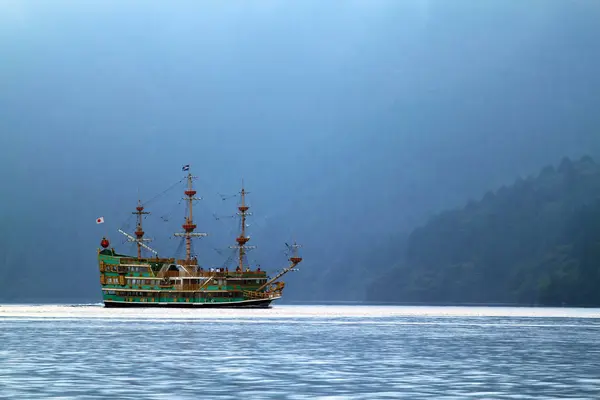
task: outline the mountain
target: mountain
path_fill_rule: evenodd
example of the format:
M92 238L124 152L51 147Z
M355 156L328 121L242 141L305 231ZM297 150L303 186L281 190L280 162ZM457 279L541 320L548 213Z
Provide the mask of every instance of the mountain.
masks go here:
M588 156L576 161L564 158L558 167L546 166L536 177L520 178L511 186L486 193L481 200L468 202L464 208L446 211L433 217L429 222L413 231L408 238L404 259L387 271L368 288L367 299L377 301L444 303L503 303L557 305L600 305L600 185L600 166Z

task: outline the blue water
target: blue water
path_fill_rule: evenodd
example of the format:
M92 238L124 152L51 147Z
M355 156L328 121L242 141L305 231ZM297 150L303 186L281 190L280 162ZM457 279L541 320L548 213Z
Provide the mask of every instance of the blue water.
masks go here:
M267 310L117 310L94 306L0 306L0 397L15 399L59 398L96 399L339 399L497 399L600 398L600 310L460 307L277 306Z

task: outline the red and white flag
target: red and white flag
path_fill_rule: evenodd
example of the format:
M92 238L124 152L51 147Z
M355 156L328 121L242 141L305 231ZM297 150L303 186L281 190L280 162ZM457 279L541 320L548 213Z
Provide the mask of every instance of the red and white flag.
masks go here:
M100 217L96 219L96 223L99 224L104 223L104 217Z

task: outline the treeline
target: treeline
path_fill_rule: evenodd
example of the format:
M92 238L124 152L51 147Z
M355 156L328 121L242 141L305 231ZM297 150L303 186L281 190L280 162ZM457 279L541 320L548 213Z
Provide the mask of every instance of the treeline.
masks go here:
M367 296L369 300L384 301L437 303L513 303L535 305L600 305L600 167L589 156L576 161L564 158L558 168L547 166L535 177L517 180L512 186L486 193L480 201L471 201L464 208L444 212L431 219L426 225L416 229L409 236L403 262L391 268L370 285Z

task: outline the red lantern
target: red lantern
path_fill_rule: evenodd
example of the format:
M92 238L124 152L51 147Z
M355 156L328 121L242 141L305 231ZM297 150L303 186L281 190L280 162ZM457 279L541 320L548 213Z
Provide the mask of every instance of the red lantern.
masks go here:
M103 238L101 241L100 245L105 249L109 247L110 243L109 242L106 238Z

